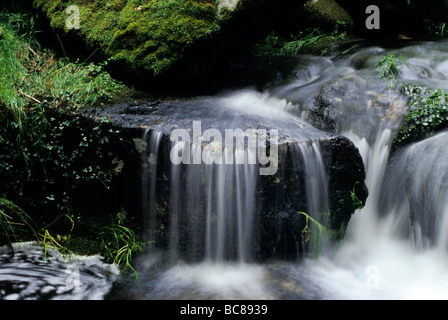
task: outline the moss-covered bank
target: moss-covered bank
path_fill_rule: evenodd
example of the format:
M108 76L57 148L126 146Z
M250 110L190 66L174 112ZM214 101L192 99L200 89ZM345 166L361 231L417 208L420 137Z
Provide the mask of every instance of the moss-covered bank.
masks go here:
M136 92L113 79L104 69L107 61L100 64L70 60L42 47L35 37L35 16L28 13L12 12L5 10L0 12L0 123L0 246L7 245L12 249L11 243L32 240L40 242L45 247L59 248L63 253L90 254L102 253L112 263L116 257L113 253L138 250L141 244L132 230L138 231L139 223L133 220L122 203L135 203L132 191L128 194L118 188L129 186L120 182L121 174L131 175L135 166L128 162L139 158L132 145L126 144L126 132L119 131L111 125L106 118L87 121L77 113L81 107L99 106L133 97Z

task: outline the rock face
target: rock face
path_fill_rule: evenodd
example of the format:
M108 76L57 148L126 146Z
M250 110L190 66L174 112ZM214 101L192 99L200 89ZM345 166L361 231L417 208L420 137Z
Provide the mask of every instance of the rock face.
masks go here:
M296 258L315 249L311 239L322 241L317 234L318 226L311 223L301 211L317 220L322 227L330 231L334 240L343 237L345 228L352 214L358 205L353 202L353 193L364 203L367 196L364 167L357 148L348 139L318 130L287 113L281 108L285 102L247 89L219 97L195 99L186 101L152 102L116 105L107 109L86 112L85 116L91 118L106 116L117 126L134 132L135 150L141 152L142 163L129 165L140 171L141 179L125 185L134 185L134 192L142 196L143 201L134 208L135 214L143 214L144 233L161 248L168 248L173 254L188 260L208 259L217 260L263 260L271 258ZM235 134L240 130L260 143L265 142L266 149L250 149L250 139L240 147L235 136L235 145L229 146L225 139L230 132ZM249 156L257 153L256 161L251 163ZM269 161L262 161L261 155L268 157ZM216 163L221 154L223 163ZM245 161L237 162L242 156ZM215 162L206 163L213 158Z

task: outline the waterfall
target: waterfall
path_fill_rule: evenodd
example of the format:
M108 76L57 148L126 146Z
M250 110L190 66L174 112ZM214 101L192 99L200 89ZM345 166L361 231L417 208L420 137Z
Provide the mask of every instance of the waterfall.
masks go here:
M416 249L435 248L444 252L448 252L448 230L447 225L448 213L447 209L448 201L448 186L447 182L448 168L446 161L448 154L447 142L448 137L448 133L443 132L413 145L406 149L401 156L403 162L402 169L406 178L405 183L410 205L410 215L412 231L412 240Z
M304 143L296 143L299 153L296 157L296 162L302 163L304 168L304 179L307 204L307 209L306 213L324 226L326 226L329 213L328 198L328 177L318 141L308 141ZM325 251L327 244L327 240L324 235L320 234L321 230L315 226L311 228L312 232L308 241L312 244L310 250L316 254L320 254Z
M169 228L168 242L170 256L173 261L184 258L203 259L216 262L231 260L243 262L252 260L253 230L255 221L258 175L258 165L248 163L252 151L248 149L235 151L224 147L223 154L228 163L194 164L193 159L198 156L207 162L216 156L215 151L203 149L199 146L194 144L189 145L183 141L175 141L170 146L173 153L181 155L184 163L169 163L169 205L166 213L169 218L165 227ZM156 202L159 197L157 187L158 161L148 161L148 159L156 159L162 156L158 153L163 136L161 132L154 131L144 136L150 146L147 152L143 157L145 165L143 175L144 198L143 203L146 218L148 222L146 232L148 240L157 239L155 226L160 224L160 215L155 208Z
M224 123L201 121L192 121L192 128L184 129L175 124L175 129L148 129L143 138L149 146L142 156L143 207L145 218L145 234L147 239L166 248L171 261L210 261L215 263L234 262L245 263L252 262L260 258L261 237L275 238L269 250L281 255L300 256L303 250L314 251L312 243L319 239L317 246L324 246L323 240L316 232L305 245L300 237L299 222L299 211L303 211L324 225L328 217L328 177L318 137L328 139L328 135L308 125L301 118L291 115L288 111L294 106L267 94L260 94L252 90L242 90L210 100L199 100L197 105L190 104L180 108L186 113L191 112L197 114L197 106L207 107L210 113L217 106L216 113L228 110L229 114ZM287 141L283 142L290 155L278 150L279 139L276 126L281 129ZM291 166L278 171L279 156L284 163L290 156L293 162ZM288 207L280 215L274 207L277 200L278 205ZM275 186L270 193L262 189L266 182ZM266 218L266 206L273 208L272 217ZM178 120L184 127L189 124ZM297 127L305 128L298 132ZM266 228L262 224L271 225Z
M157 162L162 135L161 131L155 131L147 129L143 135L142 140L147 143L148 152L142 152L142 203L143 217L146 219L144 228L146 240L150 240L154 238L156 227L156 201L157 175Z
M297 79L288 84L259 93L249 88L211 98L201 114L220 114L224 110L231 110L231 116L222 116L229 128L247 121L248 115L287 131L290 136L288 171L280 166L278 174L267 184L262 184L257 165L235 164L238 157L250 158L249 154L221 148L225 157L235 159L232 165L210 164L167 164L170 173L164 177L145 177L146 188L151 189L153 179L157 179L156 188L170 189L168 196L155 196L170 205L156 217L147 220L167 219L167 230L155 229L169 234L169 249L173 260L180 261L187 256L195 256L195 264L177 263L152 277L145 288L149 297L168 298L283 299L448 299L448 222L447 147L448 132L443 132L408 146L392 155L390 145L406 109L406 101L397 88L388 88L385 80L379 78L375 65L383 54L404 55L408 62L401 75L403 82L447 89L446 42L426 43L391 50L378 47L361 48L355 53L336 59L321 58L305 59L296 72ZM295 135L296 128L310 125L346 137L355 144L364 161L369 195L364 208L355 211L348 225L345 238L330 248L319 234L313 233L308 243L293 234L297 247L310 245L318 238L319 256L306 255L300 263L280 261L259 264L253 258L259 244L257 222L260 218L260 191L283 180L294 181L294 188L306 196L306 203L301 205L305 212L322 223L327 218L330 176L318 135L310 131L308 136ZM200 146L187 146L179 142L168 146L188 157L199 152L207 160L215 155L202 150ZM287 216L282 201L272 198L279 221ZM287 238L280 232L270 246ZM163 144L154 143L154 154ZM276 188L277 195L282 195L282 188ZM295 180L295 176L303 176L303 181ZM298 194L288 194L292 199ZM211 108L217 103L218 109Z

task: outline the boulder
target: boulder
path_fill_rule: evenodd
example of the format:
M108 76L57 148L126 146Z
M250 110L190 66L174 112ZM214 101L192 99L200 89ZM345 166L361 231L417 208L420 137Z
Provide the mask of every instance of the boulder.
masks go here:
M210 1L204 0L158 1L112 0L99 2L76 0L71 2L72 11L58 0L43 1L35 0L33 5L47 16L53 29L60 34L72 36L62 43L68 53L72 50L71 45L73 38L82 39L84 45L92 50L98 49L104 55L113 59L116 66L122 74L127 70L132 74L143 74L146 78L157 77L175 69L177 76L194 75L203 69L244 51L273 25L294 22L290 15L299 5L295 3L291 4L288 0L272 1L234 0ZM79 23L72 24L76 16Z
M329 31L333 31L333 28L339 23L345 24L347 29L351 29L353 26L353 20L352 18L343 7L342 7L334 0L310 0L304 4L303 9L304 7L305 16L308 20L310 25L314 25Z

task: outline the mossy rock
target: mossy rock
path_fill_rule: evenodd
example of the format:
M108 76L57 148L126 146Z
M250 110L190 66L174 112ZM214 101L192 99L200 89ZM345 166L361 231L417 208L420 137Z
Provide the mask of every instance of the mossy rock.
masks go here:
M340 22L344 23L351 28L353 25L353 21L351 17L344 8L341 7L336 1L332 0L310 0L304 5L304 9L307 15L307 19L318 25L324 29L327 27L332 28L336 23Z
M100 1L78 0L69 1L61 0L34 0L34 6L44 12L50 20L51 27L56 30L63 30L67 33L76 33L84 39L86 43L94 47L98 47L108 56L123 62L135 71L149 71L156 75L165 71L182 58L182 52L198 41L212 37L220 28L216 4L206 0L178 0L174 1L156 0L112 0ZM79 29L67 29L66 22L69 16L65 11L70 4L79 7Z
M411 143L419 141L429 137L442 130L448 128L448 92L438 89L421 88L416 86L405 86L401 89L405 95L409 96L408 110L403 119L398 129L392 144L392 152L393 152Z

